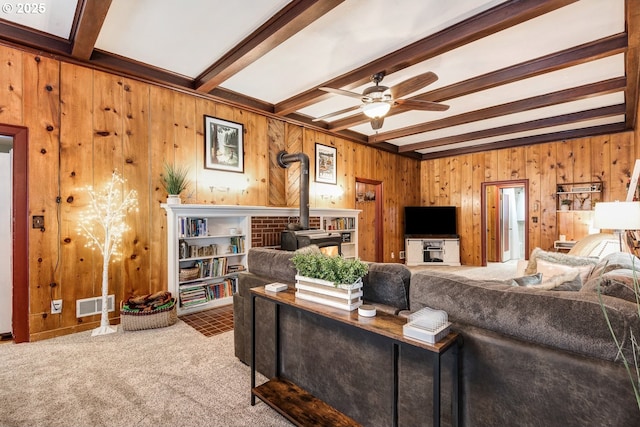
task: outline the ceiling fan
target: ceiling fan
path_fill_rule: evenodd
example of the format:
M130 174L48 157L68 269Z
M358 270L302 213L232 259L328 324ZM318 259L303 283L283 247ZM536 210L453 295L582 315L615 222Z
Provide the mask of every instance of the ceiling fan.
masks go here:
M408 79L390 88L379 84L385 76L385 72L378 72L370 78L375 84L364 89L362 94L346 90L327 87L319 87L319 89L328 92L360 99L362 104L358 106L351 107L316 118L312 121L319 121L342 114L361 109L364 114L371 118L372 129L377 130L383 126L384 118L391 108L401 105L409 109L433 111L446 111L450 106L434 102L417 100L402 99L402 97L418 90L438 80L437 74L431 72L427 72Z

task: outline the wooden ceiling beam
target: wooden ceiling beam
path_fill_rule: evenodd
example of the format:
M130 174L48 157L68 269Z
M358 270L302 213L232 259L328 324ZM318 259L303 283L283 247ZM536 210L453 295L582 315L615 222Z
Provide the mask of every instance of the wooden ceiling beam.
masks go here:
M640 4L640 0L626 0L625 4L626 14L626 30L628 34L628 47L626 57L627 89L625 95L627 108L626 115L626 120L627 128L632 129L637 128L638 103L640 102Z
M111 4L112 0L102 0L98 1L86 0L81 0L79 18L72 34L72 42L73 40L71 55L79 59L88 60L91 56L97 39Z
M406 99L425 101L440 102L489 89L498 86L533 77L546 73L555 71L624 52L627 46L627 33L622 33L527 61L444 87L412 97ZM358 114L331 122L327 128L332 131L337 131L368 122L370 120L365 114ZM395 106L386 117L409 111L411 109L400 106Z
M351 89L367 82L373 74L383 71L390 74L472 42L567 5L577 0L532 0L526 1L510 0L491 9L474 16L396 51L347 73L323 83L298 95L276 104L275 109L275 114L286 115L326 98L328 94L317 87L330 87Z
M535 109L557 104L573 101L624 90L626 86L626 77L619 77L595 83L585 85L541 95L469 112L437 120L392 131L384 132L369 136L369 142L373 143L385 141L444 128L496 117Z
M406 152L437 147L505 135L562 125L625 114L625 104L619 104L572 113L519 123L446 137L399 146L399 152Z
M493 150L525 146L543 143L569 140L609 134L621 132L625 130L624 122L591 127L532 136L514 139L462 148L441 151L423 154L420 160L429 160L453 156L456 156Z
M229 51L203 73L195 79L194 88L202 92L208 92L270 51L309 25L343 2L345 0L295 0L287 5L258 29Z

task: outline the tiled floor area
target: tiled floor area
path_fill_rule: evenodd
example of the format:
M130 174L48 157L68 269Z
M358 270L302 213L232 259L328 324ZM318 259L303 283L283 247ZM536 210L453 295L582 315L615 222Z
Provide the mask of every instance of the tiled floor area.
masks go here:
M208 337L232 330L234 326L233 319L233 305L225 305L227 306L218 307L182 316L179 318L184 322L204 335Z

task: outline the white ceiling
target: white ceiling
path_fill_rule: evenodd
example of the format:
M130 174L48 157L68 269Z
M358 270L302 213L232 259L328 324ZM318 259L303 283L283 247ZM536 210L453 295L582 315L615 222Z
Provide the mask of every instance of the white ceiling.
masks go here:
M347 0L342 2L330 0L338 4L289 37L285 36L259 53L210 89L212 96L224 97L277 116L281 105L302 93L333 84L334 79L376 62L419 40L441 37L442 31L457 37L461 28L471 28L483 36L410 63L406 58L376 71L389 71L381 84L391 86L430 70L440 77L436 82L402 98L452 88L469 79L510 67L581 45L626 33L625 4L634 0L529 1L483 0ZM576 60L573 66L559 66L535 75L511 81L500 81L478 90L464 92L442 102L451 107L446 111L408 111L386 117L382 128L375 132L367 121L348 125L349 136L368 143L385 142L385 149L416 152L422 155L442 155L482 144L476 151L525 137L537 137L534 142L549 140L569 132L593 127L593 133L627 129L636 122L620 111L560 124L548 122L522 131L512 131L508 128L488 137L468 135L453 143L424 148L409 145L601 108L617 106L631 102L634 113L637 96L634 88L632 101L626 98L627 84L611 90L526 108L497 115L483 113L486 109L526 99L542 100L551 93L637 74L637 64L630 70L624 48L584 60ZM119 68L101 59L105 56L134 61L147 67L155 80L164 72L170 84L180 82L196 91L209 66L241 49L241 43L281 10L315 2L307 0L189 0L112 0L103 21L98 22L91 56L83 59L97 66ZM88 0L44 0L45 13L31 14L5 13L2 18L66 40L73 47ZM310 120L360 103L359 99L325 93L308 105L301 104L282 116L334 131L338 120L356 113L352 112L320 122ZM509 11L528 3L554 6L544 13L532 12L532 17L498 31L475 28L473 21L502 8ZM48 40L26 34L19 37L11 34L0 24L0 38L46 48ZM359 93L373 83L367 82L342 88ZM401 132L407 128L430 123L433 129Z

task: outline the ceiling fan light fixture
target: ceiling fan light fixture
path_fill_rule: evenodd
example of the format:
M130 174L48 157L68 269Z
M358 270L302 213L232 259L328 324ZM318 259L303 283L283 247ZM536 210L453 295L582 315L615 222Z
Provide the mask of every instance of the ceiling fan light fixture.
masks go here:
M363 105L363 113L371 118L377 118L385 116L389 111L391 107L390 103L382 101L376 101Z

